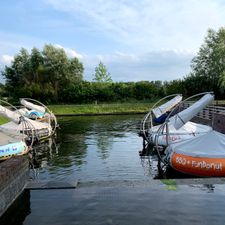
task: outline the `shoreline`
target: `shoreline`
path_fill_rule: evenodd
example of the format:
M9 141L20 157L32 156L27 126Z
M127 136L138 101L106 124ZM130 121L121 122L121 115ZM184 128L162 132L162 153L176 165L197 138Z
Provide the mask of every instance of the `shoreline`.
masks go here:
M79 113L73 113L59 114L55 114L56 117L71 117L75 116L73 117L78 116L104 116L109 115L107 116L114 115L141 115L141 114L143 115L147 113L148 112L106 112L104 113L83 113L77 114Z

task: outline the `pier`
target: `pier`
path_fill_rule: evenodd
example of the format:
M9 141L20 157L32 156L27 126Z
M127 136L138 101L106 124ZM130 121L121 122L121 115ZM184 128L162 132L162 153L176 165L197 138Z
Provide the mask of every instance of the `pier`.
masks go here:
M9 207L23 191L27 183L29 170L29 162L27 158L27 156L19 156L8 159L0 164L0 218Z

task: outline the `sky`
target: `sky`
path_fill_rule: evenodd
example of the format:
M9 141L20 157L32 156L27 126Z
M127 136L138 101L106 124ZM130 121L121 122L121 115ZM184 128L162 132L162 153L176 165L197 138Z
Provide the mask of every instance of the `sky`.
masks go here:
M115 0L22 0L1 0L0 5L0 68L4 68L5 65L10 65L14 55L23 47L30 50L35 46L41 50L45 44L52 44L57 47L64 49L69 57L78 57L80 61L84 64L84 80L92 80L95 68L101 60L106 67L111 75L113 81L167 80L180 79L187 75L191 71L190 64L192 59L197 53L203 42L209 28L216 30L225 25L225 0Z

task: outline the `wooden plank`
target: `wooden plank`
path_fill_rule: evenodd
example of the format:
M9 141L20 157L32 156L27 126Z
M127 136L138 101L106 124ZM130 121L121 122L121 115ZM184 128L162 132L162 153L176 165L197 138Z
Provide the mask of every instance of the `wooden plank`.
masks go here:
M55 189L75 189L77 187L78 181L71 182L63 181L31 181L26 184L25 189L34 190L38 190Z

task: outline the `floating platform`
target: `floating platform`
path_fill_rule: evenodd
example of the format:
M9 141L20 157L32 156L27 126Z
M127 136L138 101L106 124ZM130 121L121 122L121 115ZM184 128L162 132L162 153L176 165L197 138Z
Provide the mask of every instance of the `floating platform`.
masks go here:
M38 190L55 189L75 189L77 187L78 183L78 181L71 182L65 181L29 181L25 187L25 189L32 190Z

